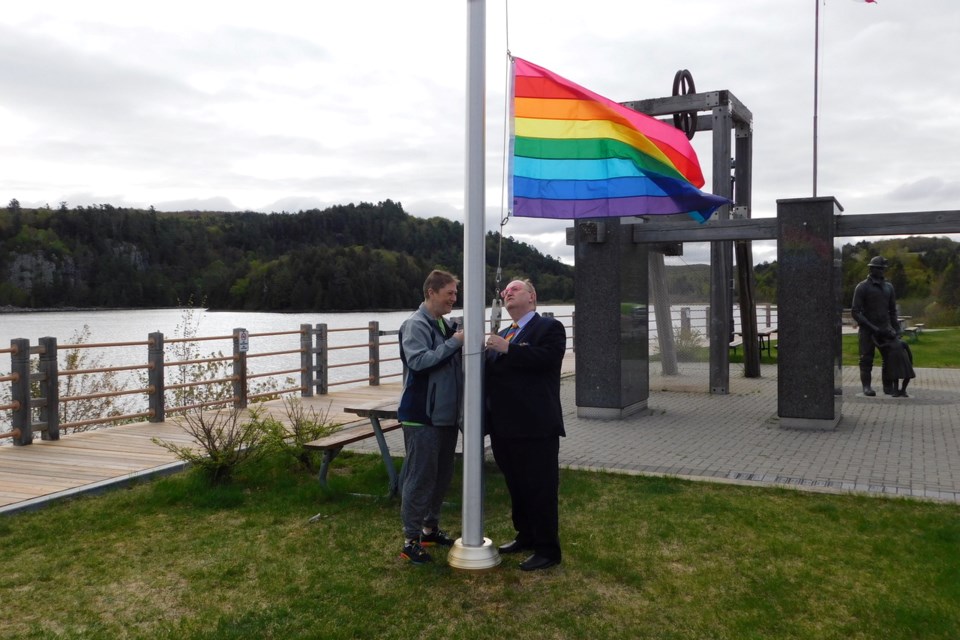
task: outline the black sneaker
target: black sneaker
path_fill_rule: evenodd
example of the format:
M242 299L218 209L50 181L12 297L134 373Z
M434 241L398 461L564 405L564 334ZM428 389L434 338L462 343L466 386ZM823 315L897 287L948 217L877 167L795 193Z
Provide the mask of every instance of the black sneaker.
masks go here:
M405 544L401 553L400 557L407 560L416 565L428 563L432 561L432 557L426 552L418 541L414 540Z
M449 547L454 544L454 539L450 538L443 530L437 528L428 534L421 534L420 539L420 544L425 547L434 546L442 546Z

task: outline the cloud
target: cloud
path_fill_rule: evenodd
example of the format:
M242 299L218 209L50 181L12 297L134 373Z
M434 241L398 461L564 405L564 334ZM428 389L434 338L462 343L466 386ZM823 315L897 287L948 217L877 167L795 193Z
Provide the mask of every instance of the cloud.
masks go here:
M897 202L905 202L915 205L927 201L936 202L950 200L960 201L960 180L947 181L937 176L932 176L898 186L893 189L889 195L890 200Z
M466 2L426 0L307 4L278 0L268 5L236 1L227 12L214 5L174 0L156 8L108 0L92 4L50 0L42 3L12 3L0 16L0 199L18 198L24 206L58 202L192 208L221 206L228 210L287 211L359 202L398 201L412 214L463 220L465 164ZM650 1L594 0L588 13L572 0L531 0L508 5L487 3L486 74L486 228L497 230L502 189L507 48L619 102L669 95L675 70L690 69L699 91L731 90L753 113L753 216L775 216L777 199L811 196L813 167L813 6L742 0L733 20L726 4L704 0ZM919 0L911 3L827 3L821 5L818 138L818 195L834 195L849 214L956 208L960 162L960 67L950 63L960 16L956 0ZM506 232L568 262L574 257L563 231L571 222L512 219ZM693 140L711 191L713 140L706 131ZM684 260L700 260L710 252L687 246Z

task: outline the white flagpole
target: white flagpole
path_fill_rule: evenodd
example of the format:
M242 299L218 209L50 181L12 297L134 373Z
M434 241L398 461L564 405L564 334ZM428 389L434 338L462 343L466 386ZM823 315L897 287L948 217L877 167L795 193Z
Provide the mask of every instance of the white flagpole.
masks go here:
M495 567L500 563L500 557L491 540L483 536L483 488L482 367L484 335L485 287L485 252L484 231L485 197L485 0L468 0L468 32L466 146L466 200L464 234L465 401L464 406L462 537L455 542L448 555L448 564L455 569L483 570Z
M819 45L819 27L820 23L819 12L820 0L815 0L815 48L814 71L814 91L813 114L813 186L812 193L813 197L817 197L818 146L818 93Z

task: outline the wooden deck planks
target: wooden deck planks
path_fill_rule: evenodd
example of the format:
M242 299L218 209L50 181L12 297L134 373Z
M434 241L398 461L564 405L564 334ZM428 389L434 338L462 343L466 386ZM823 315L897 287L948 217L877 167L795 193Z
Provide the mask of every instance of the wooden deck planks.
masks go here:
M47 497L54 499L59 493L80 490L84 487L112 480L123 480L131 475L157 469L178 461L177 456L152 441L157 439L188 446L193 440L178 422L183 420L182 416L175 416L163 423L134 423L75 434L66 434L56 441L45 441L38 438L30 446L0 446L0 507L13 507L20 502ZM338 390L326 395L295 399L309 415L311 410L331 422L342 423L356 422L356 416L341 411L346 406L395 400L400 396L401 385L397 383L371 387L360 387ZM261 404L261 414L284 422L288 420L288 410L282 399Z
M56 476L71 479L77 482L84 482L97 481L103 478L104 472L94 467L87 467L61 462L56 464ZM53 475L47 465L39 465L35 462L16 460L4 459L1 473L14 474L20 477L28 476L45 477ZM0 490L4 485L0 482Z
M160 423L141 422L63 436L57 441L44 441L37 438L31 446L0 446L0 507L16 507L16 503L48 496L53 500L60 492L81 490L87 486L110 480L120 481L135 474L157 469L178 461L175 455L153 442L154 438L188 446L193 441L178 422L183 420L182 416L173 416L170 420ZM360 386L334 389L326 395L294 399L309 414L311 410L331 423L344 424L356 422L356 415L342 412L345 407L396 401L400 396L403 384L397 382L374 386ZM261 404L261 414L284 422L288 420L288 410L282 399ZM568 352L563 369L566 375L573 371L574 361L572 352Z

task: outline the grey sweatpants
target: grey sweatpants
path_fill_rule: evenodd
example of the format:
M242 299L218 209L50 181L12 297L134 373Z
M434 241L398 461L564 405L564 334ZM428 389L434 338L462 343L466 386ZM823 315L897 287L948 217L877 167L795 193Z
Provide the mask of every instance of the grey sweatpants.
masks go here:
M401 516L405 538L417 539L424 528L432 529L439 526L440 509L452 479L454 468L454 458L459 431L456 427L420 426L402 426L406 453L400 473L401 502Z

